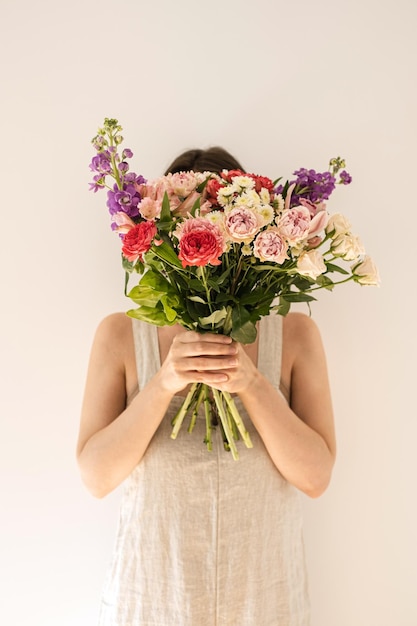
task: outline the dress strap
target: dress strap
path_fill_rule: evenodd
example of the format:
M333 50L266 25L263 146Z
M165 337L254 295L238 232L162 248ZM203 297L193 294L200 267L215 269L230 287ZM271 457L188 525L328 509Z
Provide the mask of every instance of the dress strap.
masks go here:
M157 372L160 364L160 360L157 330L155 326L139 320L132 319L132 323L136 362L138 383L139 390L141 390Z
M261 318L259 330L258 357L258 370L268 379L275 389L279 391L280 387L282 352L282 339L283 317L275 313L269 315Z

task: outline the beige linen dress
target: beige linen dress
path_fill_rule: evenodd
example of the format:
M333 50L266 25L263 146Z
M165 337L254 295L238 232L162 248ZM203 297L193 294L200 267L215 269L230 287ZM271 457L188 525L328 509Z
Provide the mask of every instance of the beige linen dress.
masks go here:
M165 417L153 438L144 457L125 482L115 549L104 588L98 626L309 626L309 612L299 492L285 480L273 464L240 399L236 400L253 442L253 448L248 450L240 440L237 444L240 458L237 462L224 449L219 427L213 431L213 451L209 452L203 442L206 430L203 409L191 435L184 424L175 442L170 438L172 418L184 398L174 397ZM282 317L271 315L260 322L258 368L279 390L282 336ZM139 386L144 386L160 367L157 327L133 320Z

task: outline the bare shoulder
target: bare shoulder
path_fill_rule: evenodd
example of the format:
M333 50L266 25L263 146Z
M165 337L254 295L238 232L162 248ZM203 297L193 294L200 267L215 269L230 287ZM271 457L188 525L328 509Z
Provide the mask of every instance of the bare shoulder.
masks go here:
M316 341L320 338L320 331L315 321L309 316L300 312L292 312L285 316L283 326L283 332L291 341L291 343L298 344L304 344L305 342Z
M300 312L291 312L284 318L283 329L283 357L287 366L290 370L301 360L305 362L310 362L320 360L324 357L323 346L320 331L317 324L310 316Z
M109 314L109 315L102 319L97 328L95 335L94 343L100 345L110 351L115 352L125 351L127 345L131 342L132 332L132 320L125 313L119 312Z

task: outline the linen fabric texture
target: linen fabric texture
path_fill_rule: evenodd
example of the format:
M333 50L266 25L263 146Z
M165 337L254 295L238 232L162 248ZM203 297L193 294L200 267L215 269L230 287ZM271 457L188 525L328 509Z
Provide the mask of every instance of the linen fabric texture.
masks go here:
M206 428L203 407L200 412L193 432L189 435L185 421L175 441L171 439L171 420L183 401L183 397L174 397L142 460L124 483L116 542L103 591L98 626L308 626L310 615L304 551L300 494L276 469L239 398L235 399L253 443L253 449L247 449L242 441L237 442L240 460L234 461L230 452L225 452L219 426L213 430L213 449L210 453L203 442ZM273 314L261 319L259 331L258 367L279 392L282 346L282 317ZM133 325L139 389L148 382L160 367L157 327L133 319Z

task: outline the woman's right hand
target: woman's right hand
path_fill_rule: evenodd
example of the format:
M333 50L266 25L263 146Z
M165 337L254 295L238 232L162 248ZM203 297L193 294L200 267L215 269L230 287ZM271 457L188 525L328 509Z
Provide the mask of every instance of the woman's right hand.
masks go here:
M229 380L228 371L234 369L237 364L237 347L230 337L224 335L211 333L200 334L194 331L182 330L174 337L166 358L162 364L160 373L162 384L165 390L175 395L192 383L199 382L215 387Z

